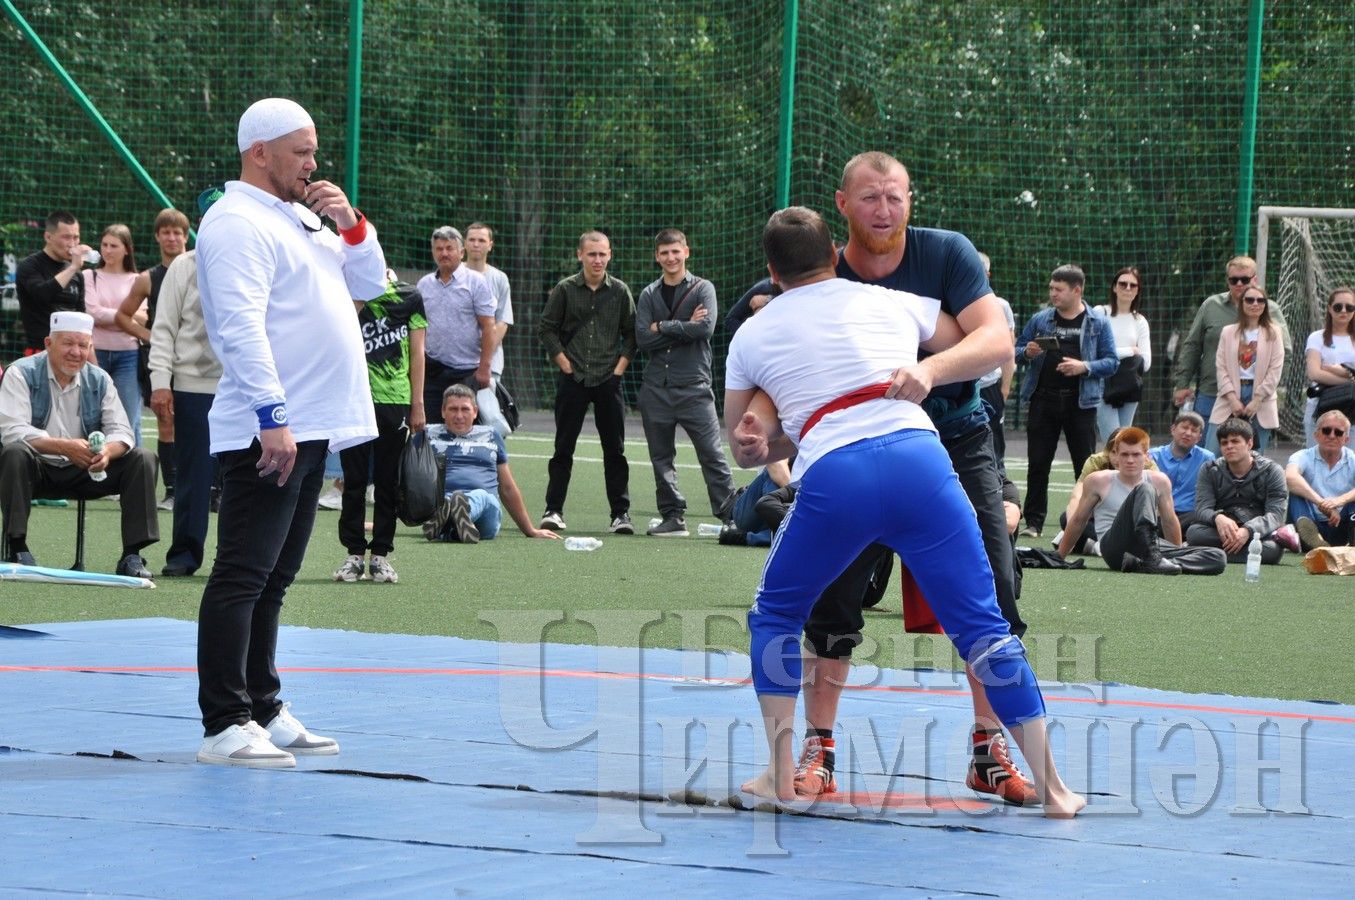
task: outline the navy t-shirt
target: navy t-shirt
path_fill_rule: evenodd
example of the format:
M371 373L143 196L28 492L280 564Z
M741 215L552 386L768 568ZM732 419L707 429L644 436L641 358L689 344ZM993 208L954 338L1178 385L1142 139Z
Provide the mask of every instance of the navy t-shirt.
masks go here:
M871 283L940 300L942 311L954 316L978 299L992 292L981 260L970 240L960 233L947 230L906 226L905 251L901 264L885 278L873 280L863 278L852 269L840 253L836 270L839 277L863 283ZM955 419L943 419L947 412L971 402L977 397L975 380L934 387L923 406L936 422L943 438L963 434L987 422L987 417L981 404L976 404L973 412Z

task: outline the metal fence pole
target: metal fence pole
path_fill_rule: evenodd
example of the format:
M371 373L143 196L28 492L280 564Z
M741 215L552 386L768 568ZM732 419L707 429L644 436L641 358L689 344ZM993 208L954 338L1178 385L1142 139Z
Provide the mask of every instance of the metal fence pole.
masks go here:
M796 70L798 30L798 0L785 0L783 32L783 52L776 190L776 203L778 208L789 206L794 102L794 86Z

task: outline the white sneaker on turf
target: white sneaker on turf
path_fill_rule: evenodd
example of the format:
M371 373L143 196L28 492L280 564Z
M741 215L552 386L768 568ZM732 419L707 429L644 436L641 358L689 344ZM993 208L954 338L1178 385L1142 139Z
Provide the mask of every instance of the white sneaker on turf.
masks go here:
M548 510L543 516L538 527L545 530L559 531L567 529L561 512Z
M374 583L398 583L398 575L386 558L382 556L373 555L370 559L369 568L371 579Z
M205 738L196 758L199 763L219 765L229 765L260 768L287 768L296 766L295 759L292 753L279 749L269 740L267 732L251 720L246 726L234 725L215 735Z
M345 561L333 574L333 580L350 583L356 582L363 578L364 572L364 558L359 555L349 555Z
M329 510L340 510L342 507L342 491L337 487L332 486L321 494L318 500L318 508Z
M275 718L264 727L274 746L280 749L296 755L335 755L339 753L339 743L331 738L313 734L288 711L289 704L285 704Z

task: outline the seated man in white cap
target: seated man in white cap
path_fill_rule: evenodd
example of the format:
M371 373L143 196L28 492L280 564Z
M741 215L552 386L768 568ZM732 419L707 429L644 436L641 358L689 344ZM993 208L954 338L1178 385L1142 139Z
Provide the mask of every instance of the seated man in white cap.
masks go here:
M10 561L32 566L36 563L27 543L28 510L34 497L91 499L119 493L121 505L122 557L116 568L118 574L147 578L152 577L139 551L160 539L154 501L157 467L155 453L134 447L134 436L110 376L91 362L93 318L84 312L60 311L52 314L45 350L14 363L0 382L0 511L10 547ZM96 432L104 435L104 448L91 447L90 436Z

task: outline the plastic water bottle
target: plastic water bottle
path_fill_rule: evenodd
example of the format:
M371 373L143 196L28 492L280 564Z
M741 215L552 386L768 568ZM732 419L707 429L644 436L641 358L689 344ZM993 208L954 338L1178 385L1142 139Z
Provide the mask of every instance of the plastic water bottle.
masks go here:
M699 523L697 531L699 537L718 537L722 530L723 526L719 524L707 523Z
M88 439L89 448L92 454L97 454L103 451L106 445L106 437L102 431L94 431L89 434ZM90 471L89 475L92 481L99 482L104 481L107 477L107 472L106 471Z
M591 552L603 546L602 541L596 538L590 537L567 537L564 542L565 549L571 551L576 551Z
M84 264L92 267L100 264L101 260L101 256L98 250L90 249L83 255L83 260Z
M1260 579L1260 572L1262 553L1262 544L1259 534L1254 534L1249 546L1244 575L1244 583L1258 583Z

